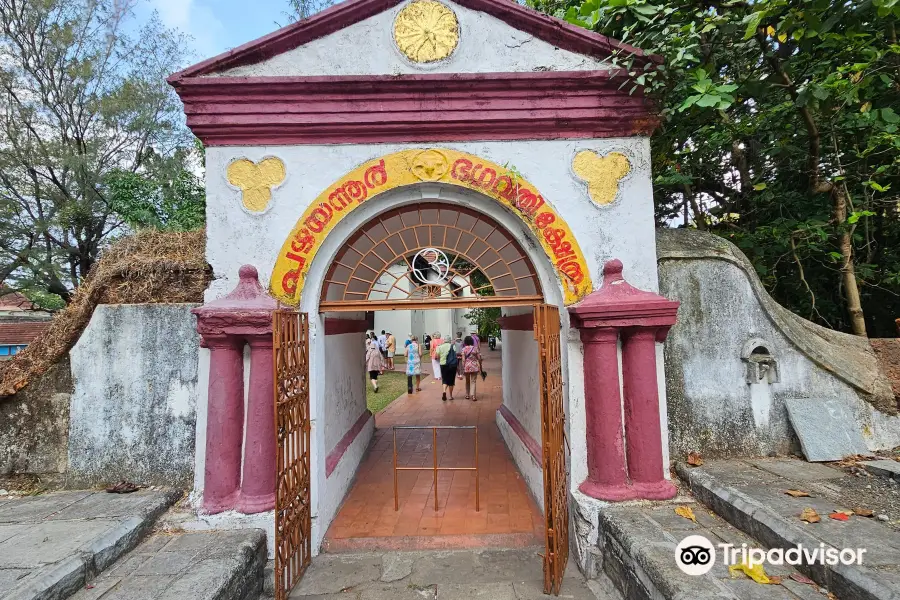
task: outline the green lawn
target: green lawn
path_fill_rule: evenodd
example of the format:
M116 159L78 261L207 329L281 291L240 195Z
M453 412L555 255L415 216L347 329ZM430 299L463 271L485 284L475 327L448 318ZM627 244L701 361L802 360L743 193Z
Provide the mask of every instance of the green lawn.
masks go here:
M367 378L366 383L366 394L367 406L372 413L376 413L382 410L399 397L407 392L407 379L404 371L397 371L393 372L386 372L378 378L379 391L376 393L372 388L371 383Z

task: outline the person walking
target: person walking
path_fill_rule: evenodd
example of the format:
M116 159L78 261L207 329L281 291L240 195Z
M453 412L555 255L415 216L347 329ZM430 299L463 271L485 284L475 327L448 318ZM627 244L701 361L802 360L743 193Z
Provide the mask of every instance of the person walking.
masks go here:
M413 377L415 377L416 381L415 392L421 391L421 359L422 353L416 336L411 336L410 342L406 349L406 353L407 365L406 369L408 394L413 394Z
M440 381L441 379L441 373L438 355L438 349L442 343L441 333L435 332L432 338L431 343L430 357L431 356L434 379Z
M425 334L423 338L423 342L424 350L425 351L430 353L431 347L430 348L431 343L431 339L430 335L426 334Z
M369 378L375 392L378 393L378 374L382 371L383 367L382 363L383 359L377 340L374 333L367 337L366 356L366 369L368 372Z
M386 340L386 346L387 354L386 352L387 362L387 369L391 371L395 371L394 362L394 356L396 348L396 339L394 335L388 330Z
M454 349L458 357L460 356L464 345L461 331L456 331L456 337L454 340ZM457 378L462 381L463 378L463 366L462 361L458 361L457 374Z
M387 353L387 343L386 339L385 330L382 330L380 335L377 338L377 342L379 350L382 356L382 364L380 372L382 375L384 372L384 364L386 363Z
M479 349L474 340L473 336L466 336L460 359L465 378L466 399L470 399L470 387L472 382L474 382L474 392L471 396L472 401L477 401L477 379L482 370L482 357Z
M438 348L438 359L443 387L442 400L447 401L449 396L449 400L454 400L453 394L458 366L458 356L455 350L454 343L448 338Z

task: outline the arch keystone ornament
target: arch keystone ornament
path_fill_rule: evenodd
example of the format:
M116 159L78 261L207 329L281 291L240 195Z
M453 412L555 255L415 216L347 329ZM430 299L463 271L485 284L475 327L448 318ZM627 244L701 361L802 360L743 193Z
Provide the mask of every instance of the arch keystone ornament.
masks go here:
M249 211L255 213L263 213L270 203L273 188L283 183L286 176L285 166L281 159L274 157L268 157L257 163L247 159L239 159L230 163L225 171L228 182L242 191L242 204Z
M587 184L590 197L595 203L601 206L609 204L615 200L620 182L631 170L630 161L625 154L618 152L611 152L604 156L588 150L584 150L577 153L573 159L572 168L576 175Z
M455 13L442 3L431 0L418 0L409 4L398 13L394 22L393 38L398 48L409 60L418 63L426 63L438 61L449 57L457 47L459 40L459 25Z
M563 288L565 305L573 304L594 290L584 256L569 226L532 184L520 176L495 163L471 154L449 149L406 149L366 162L330 186L310 204L283 245L275 264L270 285L270 293L283 303L295 306L299 304L310 265L330 232L347 215L365 202L390 190L427 181L440 182L478 192L502 205L520 219L535 236L557 275Z

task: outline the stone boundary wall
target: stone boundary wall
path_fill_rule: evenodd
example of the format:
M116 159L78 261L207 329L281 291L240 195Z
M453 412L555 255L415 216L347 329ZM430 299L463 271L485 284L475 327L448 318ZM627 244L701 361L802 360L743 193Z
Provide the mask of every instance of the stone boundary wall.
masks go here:
M763 456L772 453L784 454L799 448L784 405L785 398L842 399L849 405L870 450L890 448L900 444L900 419L891 385L867 339L830 330L811 323L784 308L767 294L748 259L731 243L714 235L692 230L657 229L657 246L660 292L667 297L681 302L677 322L664 345L671 456L682 457L693 449L709 457Z
M61 485L64 481L67 463L67 451L69 420L69 406L73 388L69 359L65 356L45 373L35 378L30 385L11 396L0 398L0 476L26 473L39 476L43 483L51 485Z
M197 304L124 304L97 306L89 323L70 353L73 384L68 432L68 463L67 486L84 487L125 480L141 484L188 487L193 483L199 347L195 316L189 311Z

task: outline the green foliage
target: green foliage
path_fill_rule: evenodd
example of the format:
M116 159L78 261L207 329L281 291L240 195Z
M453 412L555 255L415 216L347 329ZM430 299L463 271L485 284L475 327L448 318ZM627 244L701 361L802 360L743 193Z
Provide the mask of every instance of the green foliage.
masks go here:
M498 307L488 307L484 308L474 308L463 316L476 325L478 334L481 339L486 340L488 336L492 335L499 336L500 330L499 319L501 315L501 309Z
M627 51L616 55L613 63L629 72L634 93L640 85L659 107L664 123L651 141L658 224L689 226L709 230L733 241L747 253L771 294L798 314L837 329L860 332L855 319L854 294L856 288L870 336L896 336L893 319L900 317L900 195L900 45L896 34L900 23L900 0L872 0L848 2L833 0L721 0L530 0L533 7L661 56L665 61L638 67Z
M1 0L0 5L0 284L16 289L56 294L65 299L87 274L103 247L114 237L140 225L188 229L202 224L202 195L191 169L198 155L183 121L182 106L164 78L182 66L186 45L184 36L164 28L156 18L133 27L132 3L113 0Z

